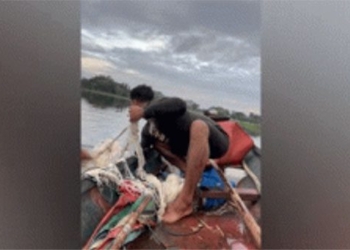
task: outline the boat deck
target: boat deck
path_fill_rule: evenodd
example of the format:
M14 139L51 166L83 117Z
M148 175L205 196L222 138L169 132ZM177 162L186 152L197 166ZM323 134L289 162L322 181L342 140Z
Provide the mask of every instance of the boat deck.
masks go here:
M238 214L233 211L231 211L222 215L216 214L218 215L199 212L184 218L173 224L160 224L156 227L147 231L136 240L125 247L128 249L256 249L251 238Z

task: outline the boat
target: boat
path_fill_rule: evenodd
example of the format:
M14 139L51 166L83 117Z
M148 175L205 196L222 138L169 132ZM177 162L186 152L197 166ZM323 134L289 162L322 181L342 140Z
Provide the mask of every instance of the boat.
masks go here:
M152 198L141 195L134 198L128 207L129 211L124 218L119 218L119 222L125 220L118 229L106 228L113 215L118 217L125 210L115 205L126 197L117 190L115 182L112 186L108 174L111 169L119 168L119 173L131 175L137 171L138 159L134 156L129 157L102 170L97 168L100 172L95 179L88 175L82 175L81 196L82 194L81 207L82 211L81 216L81 233L83 249L224 249L257 249L261 248L260 229L261 220L260 211L260 205L261 191L260 187L261 173L261 152L257 146L251 145L240 161L242 165L227 165L223 168L217 169L218 165L213 161L213 168L219 175L226 185L221 189L204 189L198 188L194 201L195 210L192 214L172 224L165 224L158 221L150 211L155 210L155 204L151 202ZM161 157L155 153L148 160L144 166L148 173L152 173L161 178L158 171L165 167ZM250 172L234 184L226 173L231 169ZM205 205L208 200L222 202L212 203L209 209ZM103 226L106 230L103 234ZM92 167L91 171L97 170ZM145 216L142 220L140 215ZM127 172L125 166L129 167Z

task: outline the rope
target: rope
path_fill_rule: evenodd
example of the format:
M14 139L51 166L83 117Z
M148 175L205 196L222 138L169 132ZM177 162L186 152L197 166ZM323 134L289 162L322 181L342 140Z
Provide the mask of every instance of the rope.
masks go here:
M146 172L144 171L143 167L145 164L145 158L143 154L143 151L138 141L139 141L139 137L138 134L139 130L138 127L138 123L131 123L130 126L130 132L129 143L135 147L135 151L137 155L138 159L138 167L136 171L136 173L138 176L140 178L144 180L146 176Z
M152 196L155 203L158 208L157 216L159 220L165 212L165 208L167 204L163 190L163 186L162 182L153 175L147 174L143 168L145 164L145 158L143 154L143 151L140 145L139 140L139 134L138 123L130 123L130 131L128 143L129 146L133 146L137 156L138 160L138 166L136 170L136 174L139 179L145 184L146 183L148 188L144 189L144 192L148 192L148 194Z
M237 210L243 220L243 221L250 233L257 248L260 249L261 247L261 229L253 217L240 197L237 191L232 187L230 183L225 176L223 172L215 162L215 161L211 160L211 162L213 166L218 172L222 180L224 181L225 185L229 190L232 202L237 205Z
M81 177L82 180L89 178L92 178L96 183L98 187L102 186L104 184L109 185L111 184L116 185L120 185L123 179L123 177L119 170L116 168L107 167L109 168L94 168L90 169L82 174Z
M149 196L152 198L157 208L156 214L159 221L160 220L165 210L166 205L169 200L165 195L165 194L169 195L168 189L163 192L163 188L167 189L171 186L176 186L176 179L172 178L174 180L169 179L168 186L164 185L158 178L151 174L147 174L144 169L145 162L145 158L143 154L143 151L139 142L139 134L138 123L131 123L128 127L124 128L122 132L117 135L96 157L100 155L112 146L115 141L129 129L129 133L125 147L122 150L119 160L111 163L112 166L107 168L95 168L88 171L84 172L83 176L93 176L97 183L102 184L102 183L113 182L119 184L126 178L130 177L130 184L124 183L124 187L130 192L137 192L144 195ZM115 204L107 213L95 229L89 240L88 240L83 249L88 249L97 233L102 227L111 217L115 208ZM124 155L127 150L134 151L138 159L138 164L135 176L132 173L125 159ZM125 176L123 176L116 165L118 163L123 163L122 166L124 169ZM108 171L112 171L109 175Z
M118 162L115 163L117 164L122 163L123 168L125 172L124 173L124 177L127 179L135 180L135 176L132 173L125 158L121 158Z
M129 127L125 127L110 143L102 150L99 152L98 153L95 157L96 158L106 151L108 149L110 149L114 142L117 140L125 133L128 128Z

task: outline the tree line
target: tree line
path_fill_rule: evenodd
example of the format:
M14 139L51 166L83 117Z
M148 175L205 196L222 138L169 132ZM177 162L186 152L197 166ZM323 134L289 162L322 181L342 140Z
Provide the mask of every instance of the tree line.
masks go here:
M102 107L108 107L113 106L120 109L126 108L129 104L130 86L125 83L118 83L109 76L99 75L89 79L85 78L81 78L82 97L92 104ZM217 106L213 106L208 109L210 110L215 109L218 115L228 117L239 122L246 131L253 136L260 135L260 128L261 116L253 113L246 114L242 112L235 111L231 111L222 107ZM185 100L187 104L188 109L199 112L204 112L197 103L191 100ZM165 96L159 91L155 91L155 98L157 99Z

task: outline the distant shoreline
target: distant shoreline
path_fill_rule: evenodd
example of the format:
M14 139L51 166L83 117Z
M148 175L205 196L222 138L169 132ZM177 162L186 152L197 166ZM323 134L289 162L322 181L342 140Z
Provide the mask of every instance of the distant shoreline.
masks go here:
M241 127L250 135L254 137L256 137L260 136L260 124L258 124L246 121L242 121L237 119L231 119L233 120L240 124ZM130 102L130 99L126 97L113 94L106 92L95 90L86 89L82 88L82 92L99 95L99 96L103 96L107 98L111 98L124 101L126 104L121 108L126 108L128 103ZM86 97L82 96L81 98L85 99L92 104L100 104L94 102L96 101L88 100ZM114 107L114 105L112 104L108 104L108 103L101 106L106 107Z
M126 97L110 93L101 91L88 89L84 88L80 89L84 92L87 92L97 94L108 97L111 97L124 100L126 101L130 101L130 99Z
M118 83L109 76L99 75L89 79L81 78L81 89L82 97L92 104L102 108L109 107L115 107L119 109L127 108L130 104L130 100L129 97L131 89L127 83ZM252 136L260 136L261 130L260 124L261 120L261 116L253 113L246 114L242 112L230 110L219 106L212 106L207 109L202 109L199 104L198 104L192 100L188 100L184 99L187 105L188 110L195 112L202 113L207 110L215 110L218 116L230 118L240 124L245 131ZM166 97L161 91L154 91L155 95L155 99Z

